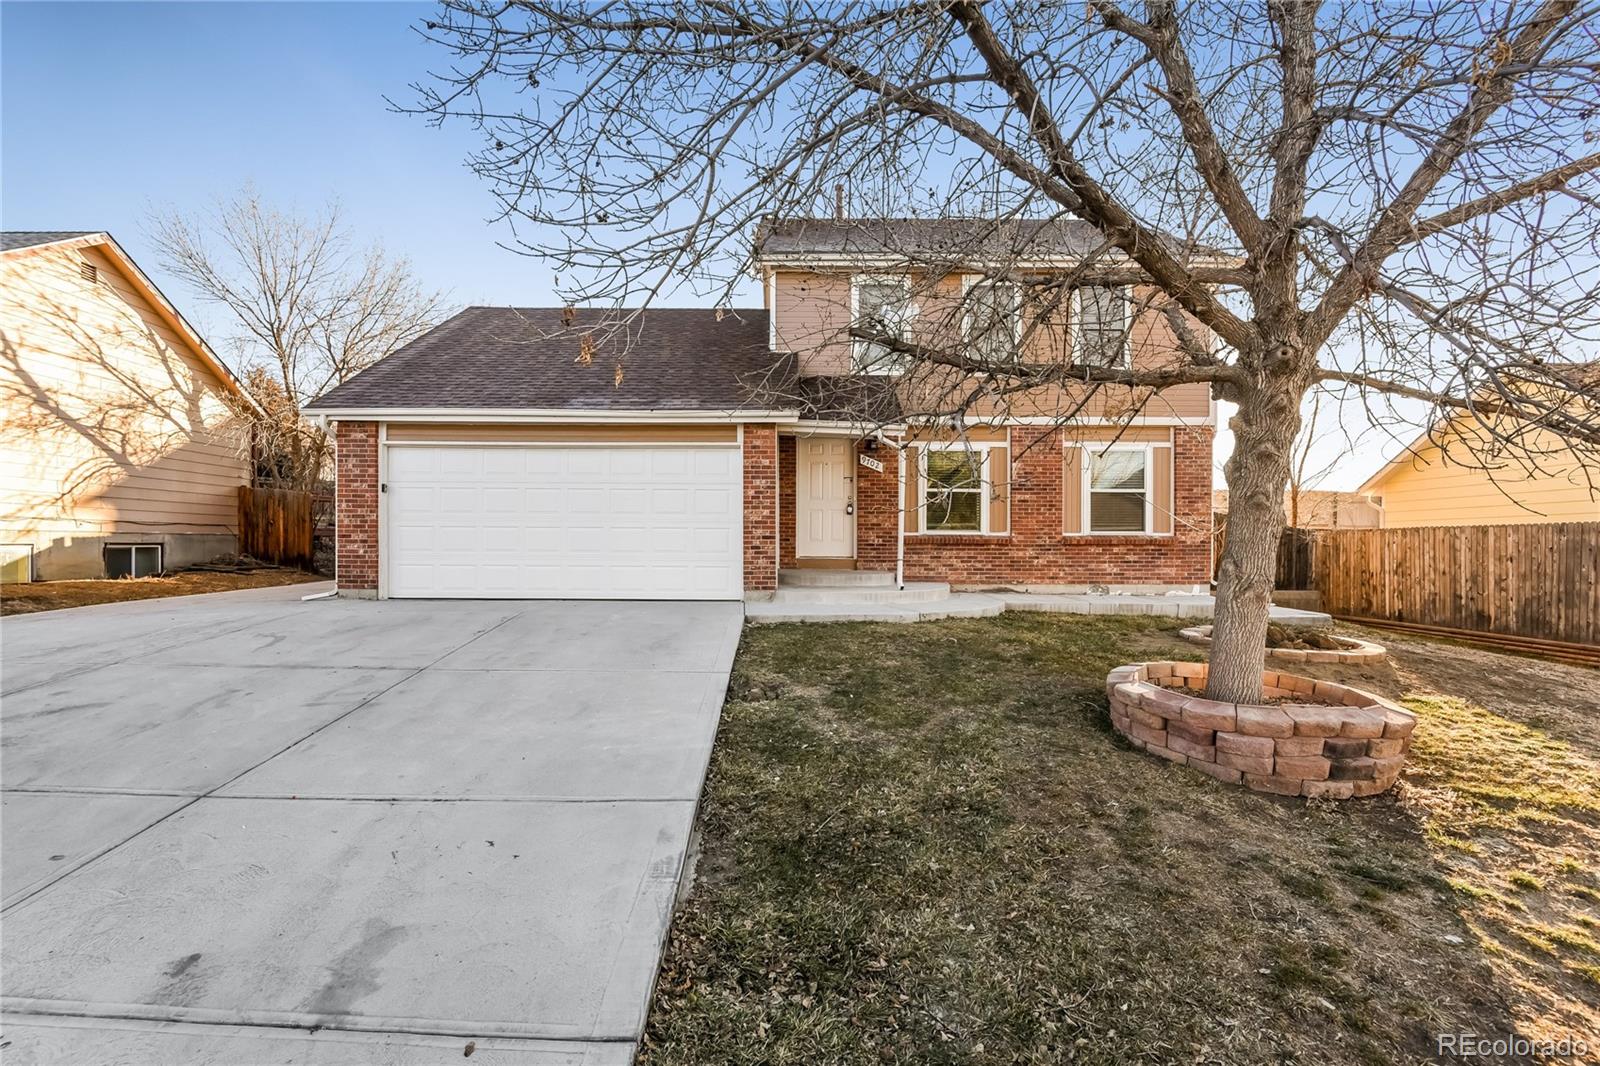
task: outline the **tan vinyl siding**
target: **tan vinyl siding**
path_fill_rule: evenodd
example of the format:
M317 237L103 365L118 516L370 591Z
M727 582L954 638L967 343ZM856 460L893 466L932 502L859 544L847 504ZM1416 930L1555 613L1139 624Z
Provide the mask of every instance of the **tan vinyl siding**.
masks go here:
M1082 532L1084 527L1082 512L1082 473L1083 459L1081 447L1069 445L1063 448L1062 495L1063 534L1074 535Z
M989 469L987 473L991 495L988 531L992 533L1004 533L1009 531L1009 481L1010 477L1009 448L997 447L989 450Z
M773 332L778 350L796 352L803 376L841 375L852 372L852 345L848 335L851 311L851 275L848 271L820 272L778 269L773 278ZM1004 405L992 398L978 400L969 413L976 417L1057 417L1072 411L1085 418L1114 418L1128 415L1136 395L1129 389L1114 387L1097 388L1052 386L1008 397ZM910 278L917 310L913 336L928 344L963 328L960 301L965 283L962 275L954 274L933 280L916 274ZM1164 315L1148 308L1137 315L1129 333L1132 362L1139 368L1183 362L1171 326ZM1137 394L1144 402L1140 416L1200 423L1210 418L1210 392L1205 382L1171 387L1151 396ZM902 385L906 404L911 410L946 406L938 402L959 378L958 372L925 366ZM1070 351L1070 332L1059 311L1039 328L1025 329L1029 357L1041 363L1065 359ZM1189 323L1202 341L1209 335L1198 323ZM1036 314L1038 309L1025 299L1024 315ZM1136 302L1148 295L1145 289L1135 290Z
M800 372L805 375L836 375L850 373L852 364L851 345L848 338L851 292L849 274L790 271L777 271L773 315L777 351L795 351L800 357Z
M1559 457L1562 450L1570 452L1554 434L1541 433L1533 445L1556 456L1540 462L1545 471L1530 476L1511 462L1493 471L1468 467L1466 447L1458 441L1447 448L1454 462L1447 460L1434 443L1418 447L1416 456L1402 460L1365 487L1368 495L1381 500L1384 526L1393 528L1448 525L1471 525L1587 521L1600 521L1600 501L1591 496L1585 472L1574 454L1569 460ZM1587 475L1600 484L1600 470L1590 470Z
M477 443L602 443L731 444L738 442L737 426L732 424L584 424L420 423L388 423L386 433L388 442Z
M1151 449L1152 528L1152 532L1158 534L1169 534L1173 533L1174 483L1173 448L1169 446L1158 446Z
M227 389L184 337L179 336L105 251L92 247L42 250L0 257L0 421L0 536L37 543L79 535L122 533L230 533L237 527L237 487L248 482L246 434L226 401ZM94 266L98 280L84 278L82 264Z
M1163 426L1145 426L1133 425L1124 427L1110 426L1065 427L1063 432L1066 439L1080 442L1121 443L1171 443L1171 429Z
M946 431L936 431L925 429L913 429L908 432L907 439L914 441L944 441L963 440L973 443L994 443L1007 442L1009 438L1009 430L1004 426L973 425L967 427L959 434Z
M903 506L905 511L904 529L908 534L920 531L921 507L920 467L921 449L915 446L907 446L902 452L902 460L905 465Z

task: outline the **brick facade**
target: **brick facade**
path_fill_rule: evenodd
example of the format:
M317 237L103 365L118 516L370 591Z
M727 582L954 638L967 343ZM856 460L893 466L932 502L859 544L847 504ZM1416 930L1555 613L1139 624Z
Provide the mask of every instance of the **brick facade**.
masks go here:
M897 562L897 540L900 518L900 486L898 470L899 453L896 449L880 445L868 454L865 442L857 442L856 455L867 454L884 465L883 472L878 472L861 465L858 458L855 471L856 507L857 569L893 572Z
M796 512L797 442L795 436L781 436L779 440L778 476L780 566L784 568L794 567L796 556Z
M1174 429L1174 536L1063 536L1062 531L1062 451L1060 430L1053 427L1015 426L1011 431L1010 534L966 536L911 535L906 538L905 575L908 580L939 580L962 586L1203 585L1210 581L1212 445L1212 427Z
M961 586L1204 585L1210 581L1212 441L1211 427L1174 429L1174 536L1063 536L1061 432L1057 428L1015 426L1011 431L1010 532L996 536L908 534L905 539L905 575L908 580L939 580ZM866 570L894 570L901 498L895 449L880 447L870 454L885 465L882 473L856 466L857 567ZM792 565L794 509L793 438L786 438L782 446L790 459L781 467L785 565Z
M338 588L342 591L375 594L378 587L379 560L378 547L378 428L375 422L341 422L335 428L336 470L336 571Z
M779 508L778 489L779 449L776 429L773 425L744 424L743 429L743 518L744 538L743 551L744 587L747 593L766 593L777 589Z

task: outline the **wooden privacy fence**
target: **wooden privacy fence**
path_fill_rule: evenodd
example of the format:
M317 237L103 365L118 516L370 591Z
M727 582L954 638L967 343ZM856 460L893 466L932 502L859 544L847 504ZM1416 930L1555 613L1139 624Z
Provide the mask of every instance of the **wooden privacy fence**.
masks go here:
M1313 588L1314 572L1314 556L1318 533L1309 529L1290 527L1284 529L1279 541L1275 569L1275 588L1287 590L1306 590ZM1227 534L1226 515L1219 515L1213 534L1213 581L1226 544Z
M238 491L239 531L239 552L267 562L310 569L313 565L313 519L314 499L310 493L289 490L241 486Z
M1314 557L1315 583L1327 611L1335 615L1400 622L1584 644L1600 644L1600 522L1323 531L1318 534Z

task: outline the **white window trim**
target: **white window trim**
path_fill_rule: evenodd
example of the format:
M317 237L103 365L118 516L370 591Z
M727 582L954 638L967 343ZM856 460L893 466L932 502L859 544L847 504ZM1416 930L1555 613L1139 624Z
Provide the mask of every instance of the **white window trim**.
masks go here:
M918 316L920 307L912 300L912 286L910 277L902 274L875 274L866 273L852 275L850 293L850 328L860 319L859 295L860 285L898 285L905 293L905 309L904 322L909 335L911 325ZM862 369L862 347L871 343L851 336L851 372L874 376L892 376L903 372L903 368L882 366L869 370Z
M777 276L777 271L768 269L765 281L766 287L769 324L768 336L769 351L778 352L778 316L777 297L778 293Z
M1023 312L1023 287L1017 282L970 274L963 277L963 301L962 340L964 346L972 344L972 312L970 297L973 290L982 287L1010 286L1013 295L1012 335L1015 348L1013 354L1020 363L1022 338L1024 333Z
M1171 535L1154 531L1154 448L1167 445L1163 442L1159 445L1151 442L1119 442L1096 448L1086 444L1080 447L1080 511L1083 529L1072 536L1118 537L1166 537ZM1092 530L1092 460L1094 456L1115 451L1141 451L1145 458L1144 515L1142 531Z
M1001 537L1010 535L1008 513L1008 528L1003 531L990 531L990 526L994 479L991 472L992 451L997 448L1006 449L1009 462L1009 432L1007 441L991 441L973 442L955 441L913 442L912 446L918 448L917 495L918 529L905 535L914 536ZM980 455L980 484L979 488L980 510L979 529L973 530L929 529L927 519L927 500L929 488L927 457L931 451L973 453Z
M1131 330L1132 300L1131 287L1126 285L1103 286L1090 285L1074 287L1070 293L1068 326L1071 357L1075 364L1082 361L1082 334L1080 328L1082 318L1080 293L1083 287L1113 288L1121 292L1124 317L1121 347L1118 363L1111 369L1131 369Z

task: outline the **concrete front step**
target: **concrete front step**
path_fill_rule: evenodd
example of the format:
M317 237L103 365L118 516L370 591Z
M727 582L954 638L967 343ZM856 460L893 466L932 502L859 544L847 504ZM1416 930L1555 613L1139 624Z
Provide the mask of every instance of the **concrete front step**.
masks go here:
M798 604L903 604L936 602L950 597L950 585L942 582L909 582L902 588L896 588L891 584L886 586L874 585L862 587L798 587L788 586L777 589L771 602Z
M913 622L952 618L993 617L1005 610L1005 602L998 596L973 593L956 593L935 602L923 603L864 603L852 604L818 603L750 602L745 605L747 622L756 624L794 622Z
M780 569L778 579L779 587L805 587L844 588L894 586L894 576L893 572L877 571L815 569L796 569Z

